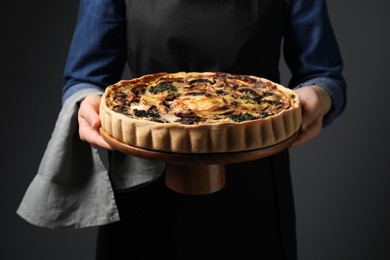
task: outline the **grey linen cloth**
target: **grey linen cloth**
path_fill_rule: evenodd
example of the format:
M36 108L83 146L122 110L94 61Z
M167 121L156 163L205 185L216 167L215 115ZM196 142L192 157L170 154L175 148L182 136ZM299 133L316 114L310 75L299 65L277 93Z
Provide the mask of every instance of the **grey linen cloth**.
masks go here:
M31 224L43 227L54 228L74 229L102 225L121 220L120 219L114 196L113 187L108 172L99 155L98 150L79 138L77 114L80 102L89 94L102 94L102 92L94 88L79 90L66 100L60 112L51 137L42 159L36 175L29 186L17 210L17 214ZM113 151L113 159L117 161L112 174L113 184L120 189L124 189L153 180L162 174L165 164L153 162Z

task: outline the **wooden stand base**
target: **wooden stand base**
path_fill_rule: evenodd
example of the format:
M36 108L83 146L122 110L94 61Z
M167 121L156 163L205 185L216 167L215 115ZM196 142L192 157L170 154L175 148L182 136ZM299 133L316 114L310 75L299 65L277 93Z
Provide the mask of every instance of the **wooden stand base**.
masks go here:
M163 161L167 163L166 182L168 187L177 192L185 194L197 195L213 193L222 189L226 185L225 172L225 164L248 161L261 158L275 154L291 146L298 134L298 132L280 143L267 147L261 149L237 152L217 153L172 153L160 151L149 150L128 145L114 138L110 135L101 127L100 132L104 139L116 150L135 156L146 159Z
M176 164L168 163L167 166L166 179L166 183L168 187L177 192L185 194L190 194L194 195L207 194L215 192L220 190L224 187L226 183L225 172L225 166L217 164L213 165L199 164Z

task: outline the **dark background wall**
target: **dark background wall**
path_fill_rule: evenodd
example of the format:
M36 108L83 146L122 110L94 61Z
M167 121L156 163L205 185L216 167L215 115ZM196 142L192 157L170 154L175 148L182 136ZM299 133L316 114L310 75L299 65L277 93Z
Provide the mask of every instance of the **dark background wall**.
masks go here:
M292 174L296 201L299 255L299 260L390 260L390 154L388 150L390 143L389 108L390 84L389 73L390 63L389 14L390 1L385 0L329 0L328 4L333 24L345 62L345 73L349 86L349 102L345 114L325 129L320 137L305 146L292 150ZM0 2L1 54L1 117L0 135L1 149L0 194L1 204L0 259L11 260L34 259L84 259L93 259L96 228L73 231L43 229L28 224L14 213L28 185L36 173L41 158L54 126L60 107L60 91L63 84L62 72L77 14L78 0L58 1L38 1L4 1ZM282 67L284 82L289 73Z

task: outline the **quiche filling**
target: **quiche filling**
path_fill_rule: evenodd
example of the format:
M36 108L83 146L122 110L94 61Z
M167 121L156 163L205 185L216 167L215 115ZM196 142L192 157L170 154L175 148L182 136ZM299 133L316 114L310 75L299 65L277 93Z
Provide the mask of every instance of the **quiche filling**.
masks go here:
M241 122L262 119L275 115L294 106L297 101L292 91L285 92L272 82L255 77L243 75L234 75L226 73L159 73L149 80L123 80L109 87L105 99L107 107L116 112L132 118L147 120L160 123L178 123L186 125L196 125L226 122Z

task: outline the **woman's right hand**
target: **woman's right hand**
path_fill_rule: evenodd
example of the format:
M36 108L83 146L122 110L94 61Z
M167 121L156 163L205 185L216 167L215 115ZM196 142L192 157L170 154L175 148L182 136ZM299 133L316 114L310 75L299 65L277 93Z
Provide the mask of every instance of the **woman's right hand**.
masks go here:
M113 147L107 143L101 135L99 129L101 124L99 114L99 108L101 100L101 96L97 94L91 94L86 97L80 104L78 113L79 133L81 140L85 141L91 144L92 146L96 147L98 146L106 149L113 150Z

